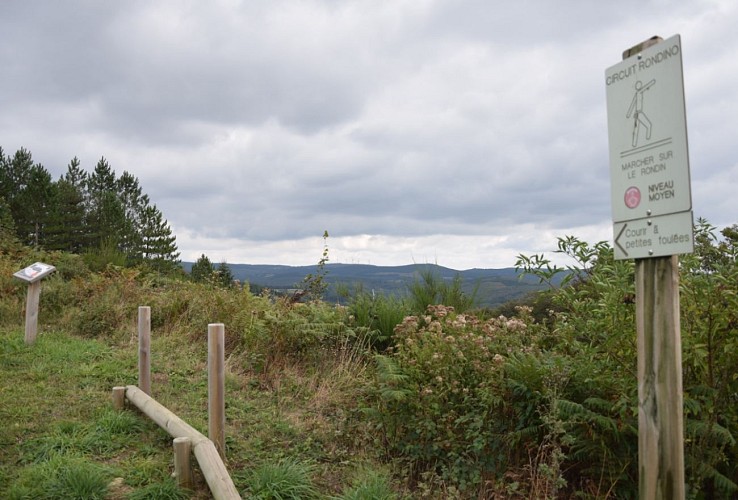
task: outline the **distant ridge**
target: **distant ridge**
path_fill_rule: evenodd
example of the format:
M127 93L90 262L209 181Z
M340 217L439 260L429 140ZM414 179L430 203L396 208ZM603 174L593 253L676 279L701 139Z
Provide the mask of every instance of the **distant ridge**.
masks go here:
M414 264L399 266L379 266L364 264L350 264L332 263L325 266L326 273L325 280L329 285L325 300L336 301L335 285L339 283L352 287L361 285L365 291L373 293L399 296L407 293L408 286L420 277L421 272L429 269L444 280L453 280L457 275L461 276L464 291L471 293L478 283L477 300L479 306L493 307L523 297L532 292L546 288L533 277L520 275L514 268L490 269L481 269L477 268L459 271L434 264ZM277 291L297 288L305 276L316 272L318 265L302 266L235 264L228 264L235 279L268 288ZM188 273L192 266L191 262L183 262L182 266Z

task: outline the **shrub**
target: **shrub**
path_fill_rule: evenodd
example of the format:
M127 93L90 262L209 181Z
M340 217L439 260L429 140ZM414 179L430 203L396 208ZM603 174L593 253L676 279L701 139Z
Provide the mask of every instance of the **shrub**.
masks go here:
M17 325L22 324L26 292L27 286L20 280L13 277L13 273L22 268L21 264L8 256L0 254L0 324L5 325Z
M566 392L559 394L556 415L571 442L564 450L567 456L567 477L571 480L577 473L590 480L579 484L580 489L619 496L635 496L637 480L637 396L634 276L632 261L614 261L611 248L604 242L591 246L573 237L559 238L559 251L574 259L575 264L567 269L557 268L542 256L520 257L517 265L550 284L554 275L569 271L570 285L555 291L553 298L558 310L549 328L548 345L551 350L571 356ZM714 227L700 218L695 228L695 253L680 257L680 293L685 438L685 474L689 495L704 492L707 498L733 496L738 489L738 448L735 437L738 433L738 413L734 402L738 387L733 367L738 366L738 344L735 333L738 322L738 226L726 227L719 237Z
M58 276L67 281L77 278L87 278L90 274L90 270L85 263L82 257L78 255L65 252L51 252L47 259L41 259L57 267L54 275Z
M96 248L88 250L82 257L88 268L96 272L103 271L110 266L119 267L124 267L127 262L127 257L125 253L121 252L118 248L117 242L113 239L107 239Z
M475 305L478 285L470 296L462 291L462 280L458 273L451 282L447 282L431 268L428 267L419 271L420 279L416 279L409 287L409 299L410 311L415 314L423 314L428 306L441 304L452 307L459 313L464 313L468 311Z
M349 307L350 318L353 325L367 329L369 341L374 348L381 351L391 344L395 327L401 323L405 316L409 315L409 309L404 299L393 296L375 295L359 289L352 298Z
M242 345L246 352L254 363L253 368L261 369L280 360L297 360L311 364L345 347L350 341L363 342L362 338L345 323L346 311L321 302L312 302L308 304L293 304L286 300L277 300L273 305L266 307L264 303L261 308L242 311L238 318L239 329L242 333Z
M698 219L695 229L695 253L680 258L681 268L680 278L683 378L685 413L685 459L687 482L693 491L705 492L705 496L726 497L738 493L738 408L736 404L738 385L735 369L738 364L738 232L738 224L725 228L718 233L716 228L703 219Z
M78 310L71 320L73 331L86 337L112 336L124 332L127 326L132 327L137 316L137 307L140 301L140 290L135 280L136 271L118 268L108 268L107 272L100 275L94 274L78 288L77 298Z

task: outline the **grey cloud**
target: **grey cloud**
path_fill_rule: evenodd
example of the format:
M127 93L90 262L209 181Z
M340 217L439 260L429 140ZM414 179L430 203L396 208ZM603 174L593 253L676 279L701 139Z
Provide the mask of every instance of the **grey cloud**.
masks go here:
M732 33L738 13L732 2L692 2L680 6L660 1L605 3L525 1L496 6L482 0L414 2L155 2L26 2L11 0L0 4L0 28L6 36L0 47L0 62L6 74L0 81L0 94L10 96L0 115L0 130L6 151L24 145L59 176L72 156L79 155L88 170L101 155L119 172L132 171L175 227L195 236L265 242L321 236L323 229L344 237L371 234L414 238L437 234L466 236L589 226L608 227L610 212L604 73L626 47L649 36L654 15L663 21L664 35L683 31L688 116L696 214L731 219L725 202L711 199L710 192L723 192L736 173L735 123L738 85ZM509 234L514 242L530 241L530 236Z

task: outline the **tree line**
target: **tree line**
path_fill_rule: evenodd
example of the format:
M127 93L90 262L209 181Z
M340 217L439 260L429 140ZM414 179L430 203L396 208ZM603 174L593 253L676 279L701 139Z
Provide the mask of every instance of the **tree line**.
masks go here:
M118 177L104 156L99 160L91 174L84 170L76 156L69 162L66 173L55 181L45 167L39 163L34 163L31 152L22 148L13 155L6 155L0 146L0 237L15 237L23 244L33 247L101 257L102 261L125 265L145 263L159 270L171 270L179 267L179 254L175 236L163 214L142 190L138 178L126 171Z

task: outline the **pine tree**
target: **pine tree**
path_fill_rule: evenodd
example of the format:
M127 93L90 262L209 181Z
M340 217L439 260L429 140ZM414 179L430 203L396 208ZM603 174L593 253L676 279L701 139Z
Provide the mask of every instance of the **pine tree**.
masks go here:
M18 238L23 244L39 246L43 244L45 227L48 222L49 210L52 194L52 187L51 176L41 164L34 164L31 153L22 147L11 159L3 154L0 170L1 190L0 195L4 198L13 220Z
M85 188L88 176L87 172L80 168L80 160L75 156L68 165L67 171L64 175L63 179L79 190L81 193Z
M92 197L99 196L103 193L116 191L116 179L115 172L104 157L102 157L97 163L93 172L87 179L86 185L88 192Z
M224 259L218 266L215 270L215 274L216 280L220 285L227 288L233 286L234 277L230 268L226 261Z
M47 233L47 248L53 250L61 250L74 253L81 253L85 247L85 242L89 240L85 223L85 209L84 186L87 175L79 166L79 161L75 156L69 164L67 172L55 183L52 204L49 227Z
M27 226L23 212L23 200L20 198L22 191L26 189L30 178L30 170L33 165L33 161L30 152L22 148L12 156L0 155L0 197L4 198L11 217L14 222L15 234L25 242L26 237L22 236L21 230L18 226L20 222L24 227Z
M140 237L140 245L136 253L156 268L163 271L175 269L179 264L179 254L176 243L176 238L173 234L171 229L161 213L154 204L144 209Z
M27 224L26 231L29 235L27 242L36 247L45 245L46 231L49 221L52 200L54 191L52 179L50 173L40 164L36 164L31 168L28 186L20 197L25 206L25 212L27 215Z
M149 204L149 199L147 195L142 194L142 189L139 184L138 178L125 171L122 175L116 182L116 191L122 205L124 211L126 223L125 225L126 229L125 233L121 236L120 247L129 257L132 262L139 262L143 257L140 252L142 233L144 230L144 226L146 214Z
M93 249L101 247L103 242L120 247L124 236L128 229L123 205L117 194L115 173L103 156L98 162L93 172L86 181L87 195L87 224L89 228L90 240L86 246Z
M191 269L191 277L193 281L198 282L206 282L210 280L215 271L214 267L209 258L203 253L200 258L194 263Z
M10 174L9 158L5 155L2 147L0 145L0 198L5 199L6 206L9 210L8 200L11 193L12 195L12 190Z
M15 226L10 210L9 206L3 197L0 197L0 239L14 237L15 233Z
M0 196L0 253L13 251L18 247L19 243L15 235L15 225L9 207L4 198Z
M15 236L15 225L8 199L12 193L9 168L9 159L5 156L3 148L0 146L0 240L4 240Z
M101 266L105 265L106 256L113 256L118 266L122 255L128 265L144 261L161 270L179 269L179 254L175 237L167 221L141 188L138 178L125 171L119 180L104 156L98 161L91 176L84 171L76 157L69 163L67 171L57 182L52 182L50 175L42 165L34 163L30 152L22 148L13 157L7 156L0 147L0 213L3 233L13 229L21 242L54 250L84 252L95 257Z

